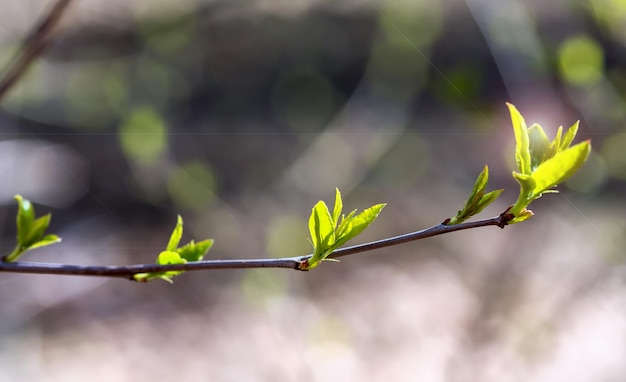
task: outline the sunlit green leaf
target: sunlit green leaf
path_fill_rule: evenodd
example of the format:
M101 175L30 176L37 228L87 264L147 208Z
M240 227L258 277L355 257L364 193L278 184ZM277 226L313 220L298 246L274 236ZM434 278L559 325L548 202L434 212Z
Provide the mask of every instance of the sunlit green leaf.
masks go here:
M347 228L341 236L337 238L335 245L338 247L344 244L349 240L355 237L361 233L376 219L386 204L378 204L366 209L359 214L355 216L348 221Z
M485 208L496 200L504 190L503 189L499 189L490 192L484 195L483 195L474 211L473 211L472 215L475 215L481 212Z
M485 194L485 189L488 182L488 178L489 174L488 170L488 166L485 166L477 178L474 185L470 196L464 205L463 209L459 210L456 216L445 221L444 224L451 225L459 224L480 212L489 204L499 196L500 192L495 191Z
M180 256L182 258L187 261L198 261L202 260L205 255L211 248L214 243L214 239L208 239L197 243L196 244L193 240L189 243L177 249L176 251Z
M46 246L60 242L61 242L61 238L60 238L56 235L52 234L48 234L39 240L29 245L26 249L26 250L30 250Z
M182 217L178 214L177 223L170 237L168 244L166 248L166 251L175 252L177 248L182 237L183 231L183 222Z
M483 169L477 178L474 185L470 199L480 191L484 190L487 184L489 175L488 167L486 164Z
M349 213L348 216L342 215L341 221L339 225L337 226L335 231L336 233L336 237L343 235L343 234L347 228L348 224L348 222L352 220L352 219L356 213L357 209L355 209Z
M180 256L177 252L169 251L164 251L159 254L157 260L157 264L161 265L178 264L183 264L188 262ZM167 271L165 272L154 272L153 275L166 281L172 283L172 277L177 276L185 272L183 271Z
M543 163L532 173L531 177L535 184L532 190L533 196L538 196L550 188L566 180L578 170L583 165L589 154L591 147L589 141L585 141L578 144L558 153L553 157Z
M521 186L524 193L530 193L534 188L535 190L535 184L534 180L530 175L518 173L518 172L513 171L513 176L518 182Z
M371 207L356 216L356 209L349 213L348 216L342 215L341 220L338 225L336 224L339 219L342 207L341 195L338 189L336 191L335 206L332 217L327 206L323 201L319 201L313 208L309 220L309 229L314 250L313 255L303 264L302 269L312 269L316 267L330 255L335 250L349 240L362 232L379 214L385 204L379 204Z
M532 124L528 129L529 144L529 148L531 156L531 171L538 167L543 161L549 158L549 152L551 143L541 126L537 124Z
M507 223L509 224L513 224L521 222L526 220L534 216L534 214L531 210L525 209L523 209L520 213L515 216L512 220Z
M27 246L28 244L28 238L34 218L35 214L34 208L29 200L23 199L21 195L16 195L15 198L18 204L18 209L16 218L17 230L17 240L20 245Z
M36 219L34 208L31 202L20 195L15 195L15 199L18 204L18 208L16 216L17 236L18 243L13 251L4 257L4 261L9 262L16 261L25 251L45 246L59 242L61 239L55 235L50 235L44 236L45 230L48 228L51 216L48 214Z
M334 227L336 227L339 221L339 217L340 217L343 206L342 201L341 194L338 188L336 188L336 195L334 207L332 216L333 226Z
M568 129L564 136L559 148L559 152L560 151L564 150L570 146L577 133L579 126L579 121L577 121Z
M551 157L555 155L555 154L562 149L560 149L562 141L562 135L563 127L559 126L554 140L551 142L549 152L549 157Z
M327 206L323 201L319 201L312 209L309 221L309 229L312 241L316 254L321 252L335 242L335 233L332 219Z
M181 264L186 263L186 260L181 257L177 252L169 251L162 251L159 255L156 263L159 265L177 264Z
M480 190L480 191L472 195L467 201L463 209L458 212L456 217L451 220L451 224L457 224L462 222L470 217L476 213L474 212L478 206L480 201L484 194L484 190Z
M515 135L516 145L516 149L515 153L516 163L520 172L523 174L530 174L531 170L531 159L529 147L529 139L525 121L524 119L514 105L507 103L510 113Z
M32 222L28 236L26 240L25 244L29 245L34 242L40 239L48 228L51 218L51 214L49 213L36 219Z

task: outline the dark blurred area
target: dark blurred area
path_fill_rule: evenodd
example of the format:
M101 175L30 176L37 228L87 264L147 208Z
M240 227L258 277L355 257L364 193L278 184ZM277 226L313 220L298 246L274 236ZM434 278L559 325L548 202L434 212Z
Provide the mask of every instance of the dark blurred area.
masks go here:
M362 209L379 202L389 203L377 221L357 241L387 237L435 225L460 209L483 165L490 165L490 187L507 190L484 214L497 215L517 198L517 185L512 178L514 141L505 102L513 102L529 123L538 122L553 137L558 126L582 121L577 140L592 139L594 150L584 168L554 195L548 195L531 205L537 216L519 225L466 231L346 258L304 274L285 270L232 270L185 273L171 285L158 281L142 285L124 281L73 277L0 274L0 380L93 381L170 380L205 381L621 381L626 373L625 197L626 163L626 5L620 0L563 1L404 0L106 1L74 1L50 47L2 102L0 118L0 249L9 253L15 244L15 193L33 201L39 213L53 212L51 231L60 235L64 242L25 255L25 260L77 264L130 264L155 262L180 212L186 222L183 240L215 238L209 258L254 258L304 255L310 251L307 222L311 207L321 198L331 203L336 186L343 192L346 209ZM27 33L53 2L8 0L0 8L0 69L11 59Z

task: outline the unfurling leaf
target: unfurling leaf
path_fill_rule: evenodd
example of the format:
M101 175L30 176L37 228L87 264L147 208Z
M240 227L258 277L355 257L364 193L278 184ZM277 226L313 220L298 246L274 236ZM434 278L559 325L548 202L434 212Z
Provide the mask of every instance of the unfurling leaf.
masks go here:
M319 201L312 209L309 221L309 229L312 241L316 254L320 254L326 248L330 247L335 240L335 233L332 219L327 206L324 201Z
M353 217L352 216L336 241L334 246L337 248L361 233L376 219L386 204L377 204L363 211L359 214Z
M162 251L157 258L157 264L159 265L178 264L182 264L187 262L176 252L170 251Z
M551 143L541 126L537 124L533 124L528 128L529 144L529 149L531 157L531 171L534 171L542 162L550 157L550 147Z
M333 227L336 227L339 221L339 216L340 218L343 206L341 195L341 194L338 188L336 188L336 194L332 217Z
M23 199L21 195L16 195L15 198L18 204L18 209L16 218L17 230L17 240L19 245L26 247L28 246L28 240L34 218L35 214L34 208L29 200Z
M180 215L177 218L177 223L169 239L166 250L161 252L157 258L156 264L160 265L179 264L184 264L188 262L201 261L206 253L210 250L214 242L212 238L195 243L193 240L181 247L178 246L183 234L183 221ZM156 272L140 273L133 275L133 280L140 282L147 282L156 279L162 279L170 283L174 282L171 277L178 276L186 271L165 271L163 272Z
M512 224L521 222L526 220L534 216L534 214L531 210L525 209L519 213L511 220L507 224Z
M578 130L579 122L574 123L563 135L563 128L559 127L554 140L550 143L544 131L537 123L526 129L524 120L513 105L507 104L510 110L516 141L516 161L518 165L518 171L513 171L513 175L520 185L520 192L516 203L508 210L508 214L515 216L508 223L515 223L523 221L533 216L532 212L526 208L532 201L540 197L545 193L556 192L552 188L565 181L581 168L591 151L590 141L586 141L570 147ZM530 164L527 168L526 158L530 158ZM528 150L528 157L525 155Z
M474 185L470 199L471 199L477 194L482 191L484 192L485 189L488 182L489 172L488 167L486 164L483 169L477 178Z
M453 225L458 224L479 213L487 206L497 199L503 190L496 190L485 194L485 189L487 185L489 175L488 168L486 165L477 178L471 193L464 206L463 209L459 210L456 216L447 220L442 224L449 225Z
M336 189L335 202L332 216L325 202L320 200L313 208L309 220L309 229L311 237L311 242L313 246L313 254L307 261L302 264L302 269L307 270L315 268L331 254L336 249L365 230L377 217L385 204L379 204L371 207L356 215L355 209L346 216L341 214L343 206L340 190Z
M48 228L51 218L51 214L49 213L45 215L38 218L33 221L30 228L30 232L28 233L27 238L25 243L33 243L40 240L44 233ZM29 247L32 247L32 244L29 244Z
M208 239L197 243L196 244L193 240L189 243L177 249L176 252L184 259L188 261L201 261L206 254L211 248L214 243L214 239Z
M515 159L519 170L522 174L529 174L531 171L531 158L529 146L529 139L525 121L520 113L513 104L507 103L510 113L516 141Z
M3 258L4 261L9 262L16 261L25 251L53 244L62 241L57 235L44 235L50 223L51 215L47 214L36 219L34 207L31 202L20 195L15 195L15 199L18 204L18 208L16 216L17 236L17 244L14 250Z
M475 215L481 212L485 208L496 200L504 190L502 189L497 189L499 190L494 190L484 195L483 195L474 212L473 215Z
M559 151L565 150L566 148L570 147L571 144L577 133L579 126L579 120L575 123L569 128L565 134L559 147Z
M36 248L40 248L46 246L61 242L61 237L60 239L57 235L51 234L49 234L28 246L26 249L31 250Z
M590 152L591 148L589 141L585 141L559 152L549 159L544 162L532 173L531 177L534 182L534 187L532 191L532 196L539 196L547 190L565 181L575 173L585 162Z
M166 251L175 251L178 246L183 234L183 222L182 218L179 214L177 218L177 223L171 235L168 243L166 249Z

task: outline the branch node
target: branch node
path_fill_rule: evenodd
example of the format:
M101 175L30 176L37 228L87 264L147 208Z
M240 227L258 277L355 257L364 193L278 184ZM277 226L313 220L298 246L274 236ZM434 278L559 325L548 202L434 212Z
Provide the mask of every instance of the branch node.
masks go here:
M308 259L304 259L298 262L297 262L294 268L295 270L304 271L308 271L309 269L309 263Z

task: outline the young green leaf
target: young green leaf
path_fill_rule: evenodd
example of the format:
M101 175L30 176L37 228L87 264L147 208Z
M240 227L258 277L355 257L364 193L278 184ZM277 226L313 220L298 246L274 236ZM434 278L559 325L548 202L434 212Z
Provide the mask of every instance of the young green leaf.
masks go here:
M535 169L545 160L549 158L550 150L550 145L551 143L541 126L537 124L533 124L528 128L529 144L529 149L531 156L531 172Z
M348 216L342 215L341 221L339 225L335 228L336 236L340 236L343 235L347 228L348 224L353 218L357 211L357 209L355 209L349 213Z
M585 162L590 152L591 148L589 141L585 141L559 152L553 157L542 163L531 175L534 185L532 192L532 197L538 197L547 190L566 180L578 170Z
M178 246L183 234L183 222L182 217L178 214L177 223L171 235L168 243L166 249L166 251L174 252Z
M209 239L196 243L192 240L191 242L187 244L182 247L178 248L176 252L180 255L180 257L188 261L201 261L206 254L211 248L214 243L214 239Z
M213 239L204 240L197 243L192 240L187 244L181 247L178 247L183 231L183 220L180 214L177 218L177 223L170 237L166 250L161 252L157 258L157 265L178 264L184 264L190 261L200 261L213 245L214 241ZM134 280L140 282L145 282L160 278L170 283L173 282L172 277L182 274L185 271L167 271L165 272L156 272L140 273L133 275Z
M525 174L523 174L513 171L513 176L521 186L521 192L530 195L530 194L535 187L535 183L533 178L529 175Z
M336 188L336 195L334 207L332 216L333 226L334 227L336 227L339 221L339 218L341 214L343 206L342 201L341 194L338 188Z
M378 216L386 204L378 204L366 209L359 214L355 216L348 221L347 226L342 233L337 239L334 246L336 248L344 244L349 240L355 237L364 231Z
M167 271L165 272L157 272L141 273L133 275L134 280L140 282L145 282L160 278L161 279L170 283L173 283L172 277L175 277L185 272L183 271ZM157 264L161 265L178 264L183 264L187 261L181 257L177 252L169 251L162 251L157 258Z
M26 247L28 246L28 239L31 229L35 214L34 208L29 200L23 199L21 195L16 195L15 198L18 204L18 209L16 218L17 232L17 240L19 245Z
M563 138L562 142L561 142L559 147L559 151L562 151L568 148L571 144L577 133L579 126L579 121L576 121L568 130Z
M322 252L333 244L335 240L335 232L332 218L330 214L327 205L321 199L312 209L309 221L309 229L312 241L316 254Z
M3 261L10 262L16 261L25 251L53 244L62 241L57 235L50 235L44 236L45 231L49 226L51 215L49 214L43 216L35 219L35 211L31 202L20 195L15 195L15 199L18 205L16 217L17 235L17 244L14 250L9 254L3 257Z
M27 236L26 242L30 248L32 242L33 243L39 240L47 229L50 223L51 218L51 214L49 213L36 219L31 223L30 231Z
M475 215L481 212L485 208L496 200L504 190L502 189L497 189L499 190L494 190L484 195L483 195L474 211L472 215Z
M313 207L309 220L309 229L314 250L312 255L307 261L302 263L302 270L309 270L315 268L331 254L335 250L349 240L359 234L376 219L385 204L378 204L367 209L355 216L356 209L349 213L348 216L342 215L340 221L339 217L343 207L340 191L336 188L335 204L332 217L326 204L321 200Z
M529 147L529 139L525 121L522 116L514 105L507 103L510 113L516 141L516 149L515 153L516 163L520 172L523 174L530 174L531 170L531 159Z
M483 169L477 178L474 185L470 199L475 195L481 191L484 191L488 182L489 173L487 164L485 165Z
M459 210L456 216L447 220L442 224L453 225L461 223L472 216L477 214L483 210L488 205L494 201L500 194L504 190L497 190L485 194L485 189L487 185L489 173L488 170L488 166L485 166L477 178L471 193L462 210Z
M54 244L60 242L61 240L57 235L51 234L49 234L29 245L25 250L30 250Z
M549 150L549 158L553 156L559 151L561 150L562 137L562 133L563 127L559 126L554 140L551 142Z
M530 172L519 164L524 162L523 156L523 135L521 131L524 123L514 106L508 104L511 114L517 143L516 154L516 159L521 158L518 162L519 172L514 171L513 175L520 185L520 192L517 200L513 206L508 210L508 214L515 217L507 223L511 224L523 221L533 216L532 212L526 208L532 201L547 193L556 191L551 189L566 180L577 171L584 164L591 150L590 142L586 141L571 147L570 146L574 139L578 130L579 122L574 123L563 135L563 127L558 128L555 139L547 144L548 140L542 128L538 125L533 125L527 131L529 139L529 151L532 155Z
M513 219L508 222L508 224L512 224L522 222L534 216L534 214L531 210L525 209L524 208L521 212L516 215Z
M181 257L177 252L169 251L165 250L167 251L162 251L157 258L157 262L155 262L159 265L178 264L182 264L186 263L186 260Z

